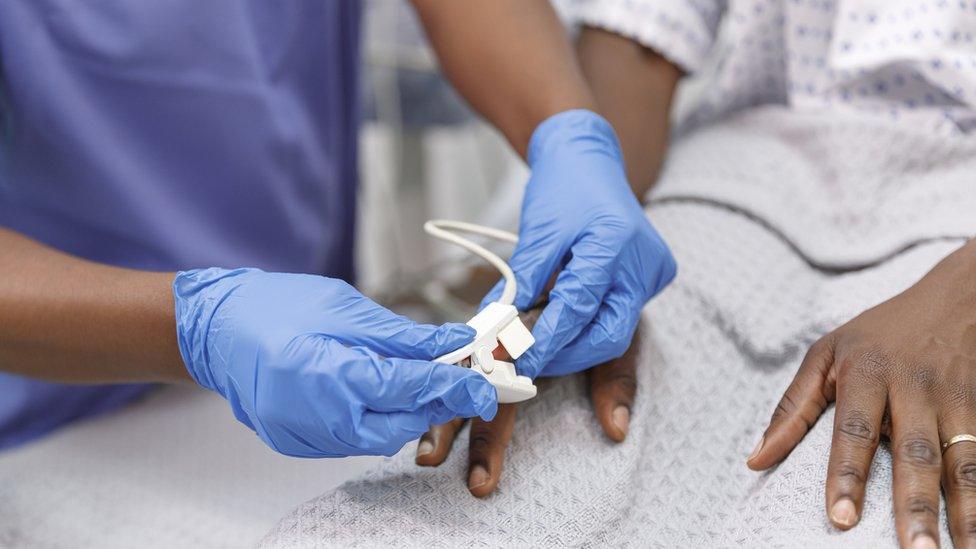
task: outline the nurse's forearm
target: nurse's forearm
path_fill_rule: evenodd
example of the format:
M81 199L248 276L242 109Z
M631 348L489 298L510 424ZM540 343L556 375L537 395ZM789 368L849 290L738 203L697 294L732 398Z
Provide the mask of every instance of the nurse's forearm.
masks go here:
M524 156L533 131L545 118L563 111L578 108L596 110L596 104L580 71L567 33L547 0L413 0L447 76L473 107L499 128L515 149Z
M44 379L84 383L133 381L168 381L189 379L177 347L172 290L173 273L152 273L112 267L82 260L40 244L15 232L0 228L0 370Z
M672 100L681 72L676 66L651 50L628 38L602 30L584 27L580 34L577 49L580 65L594 95L600 113L611 122L619 136L627 167L629 181L638 198L642 199L656 180L668 145L669 123Z
M567 109L586 108L599 112L612 123L620 139L631 185L638 197L643 197L656 179L666 153L671 102L682 71L656 53L625 37L589 27L582 30L574 53L564 28L547 0L413 0L448 77L472 105L502 131L515 149L523 155L534 128L547 117Z

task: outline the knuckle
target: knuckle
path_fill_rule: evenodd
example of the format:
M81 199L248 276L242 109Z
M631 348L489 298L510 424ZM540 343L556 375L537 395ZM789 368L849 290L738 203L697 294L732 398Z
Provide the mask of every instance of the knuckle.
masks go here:
M864 376L867 372L858 360L850 356L846 356L839 360L836 365L837 385L843 385L849 382L848 380L853 377L859 377Z
M842 364L843 371L853 373L853 372L874 378L886 378L891 366L891 359L888 353L879 347L872 347L853 355L845 359Z
M770 423L777 423L783 420L790 415L781 400L776 406L771 416Z
M795 425L802 426L805 432L809 432L815 425L819 417L820 413L812 413L808 410L804 411L797 403L797 400L787 391L781 399L774 410L770 421L770 425L777 424L783 422L791 422Z
M879 432L875 425L866 417L858 413L849 413L841 419L837 426L837 430L840 435L861 444L868 444L872 445L877 443L879 439Z
M943 397L944 406L947 412L953 412L962 414L972 410L976 409L976 393L971 382L967 379L953 380L949 379L946 383L944 389L941 393ZM971 372L976 369L976 365L972 369L968 369L967 376L971 376Z
M923 520L932 520L938 518L938 501L926 496L914 495L907 498L905 509L906 513L913 517Z
M861 465L852 461L845 460L838 464L834 472L834 476L839 480L845 483L864 484L867 479L867 473Z
M833 357L834 353L834 339L832 334L828 334L815 341L807 350L802 361L801 365L805 365L814 366L818 369L822 369L831 365L833 361L822 360L823 357Z
M791 414L797 410L796 402L791 394L792 389L785 392L777 404L773 414L773 419L781 419Z
M964 518L960 529L960 533L964 538L968 539L972 539L976 538L976 517L968 515Z
M626 393L631 394L635 393L637 389L637 381L634 372L617 372L609 377L609 381Z
M976 460L972 457L967 457L954 460L950 465L948 478L955 488L970 491L976 491Z
M492 447L494 442L494 437L487 431L481 431L483 432L472 433L470 439L470 445L469 450L471 454L486 455Z
M607 392L607 396L614 395L612 396L621 395L632 399L637 390L637 383L636 378L633 372L611 370L610 372L605 371L595 372L594 383Z
M797 398L792 394L792 389L784 393L773 412L770 422L772 424L787 421L801 422L807 431L813 428L818 416L812 416L802 413L801 409L797 403Z
M770 425L791 421L795 423L801 423L806 431L810 431L815 423L817 418L800 413L795 401L789 394L784 394L774 410L770 421Z
M920 436L908 436L898 444L898 453L901 458L908 463L915 466L929 468L938 467L940 459L940 455L935 445L929 440Z
M829 335L820 338L813 343L808 350L808 354L817 354L825 352L830 349L830 342L831 340Z
M932 393L939 383L939 378L937 369L924 362L919 362L909 367L906 381L908 386L928 394Z

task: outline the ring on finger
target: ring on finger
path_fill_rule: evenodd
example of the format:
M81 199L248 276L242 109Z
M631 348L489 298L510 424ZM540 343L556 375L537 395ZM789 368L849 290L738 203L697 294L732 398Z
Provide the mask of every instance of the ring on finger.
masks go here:
M968 434L959 434L950 438L945 442L942 443L941 448L943 455L949 447L960 442L967 442L976 443L976 435Z

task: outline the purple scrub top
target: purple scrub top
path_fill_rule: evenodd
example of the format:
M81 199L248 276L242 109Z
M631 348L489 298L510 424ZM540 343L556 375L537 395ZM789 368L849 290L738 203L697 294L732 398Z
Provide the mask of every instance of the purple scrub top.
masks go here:
M182 0L152 1L4 0L0 2L0 224L74 255L113 265L152 270L250 266L270 270L313 273L351 279L356 180L358 60L360 7L355 0ZM70 421L118 407L148 390L146 385L69 386L0 373L0 449L35 438Z

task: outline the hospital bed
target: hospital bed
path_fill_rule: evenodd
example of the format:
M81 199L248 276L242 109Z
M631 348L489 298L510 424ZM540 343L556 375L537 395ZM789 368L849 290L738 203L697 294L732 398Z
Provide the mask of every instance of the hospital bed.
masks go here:
M147 548L252 546L286 513L299 503L324 492L366 469L381 458L353 458L341 460L302 460L281 456L266 447L252 432L235 420L224 401L213 394L192 386L172 386L159 389L130 407L68 427L42 440L0 454L0 547L140 547Z

